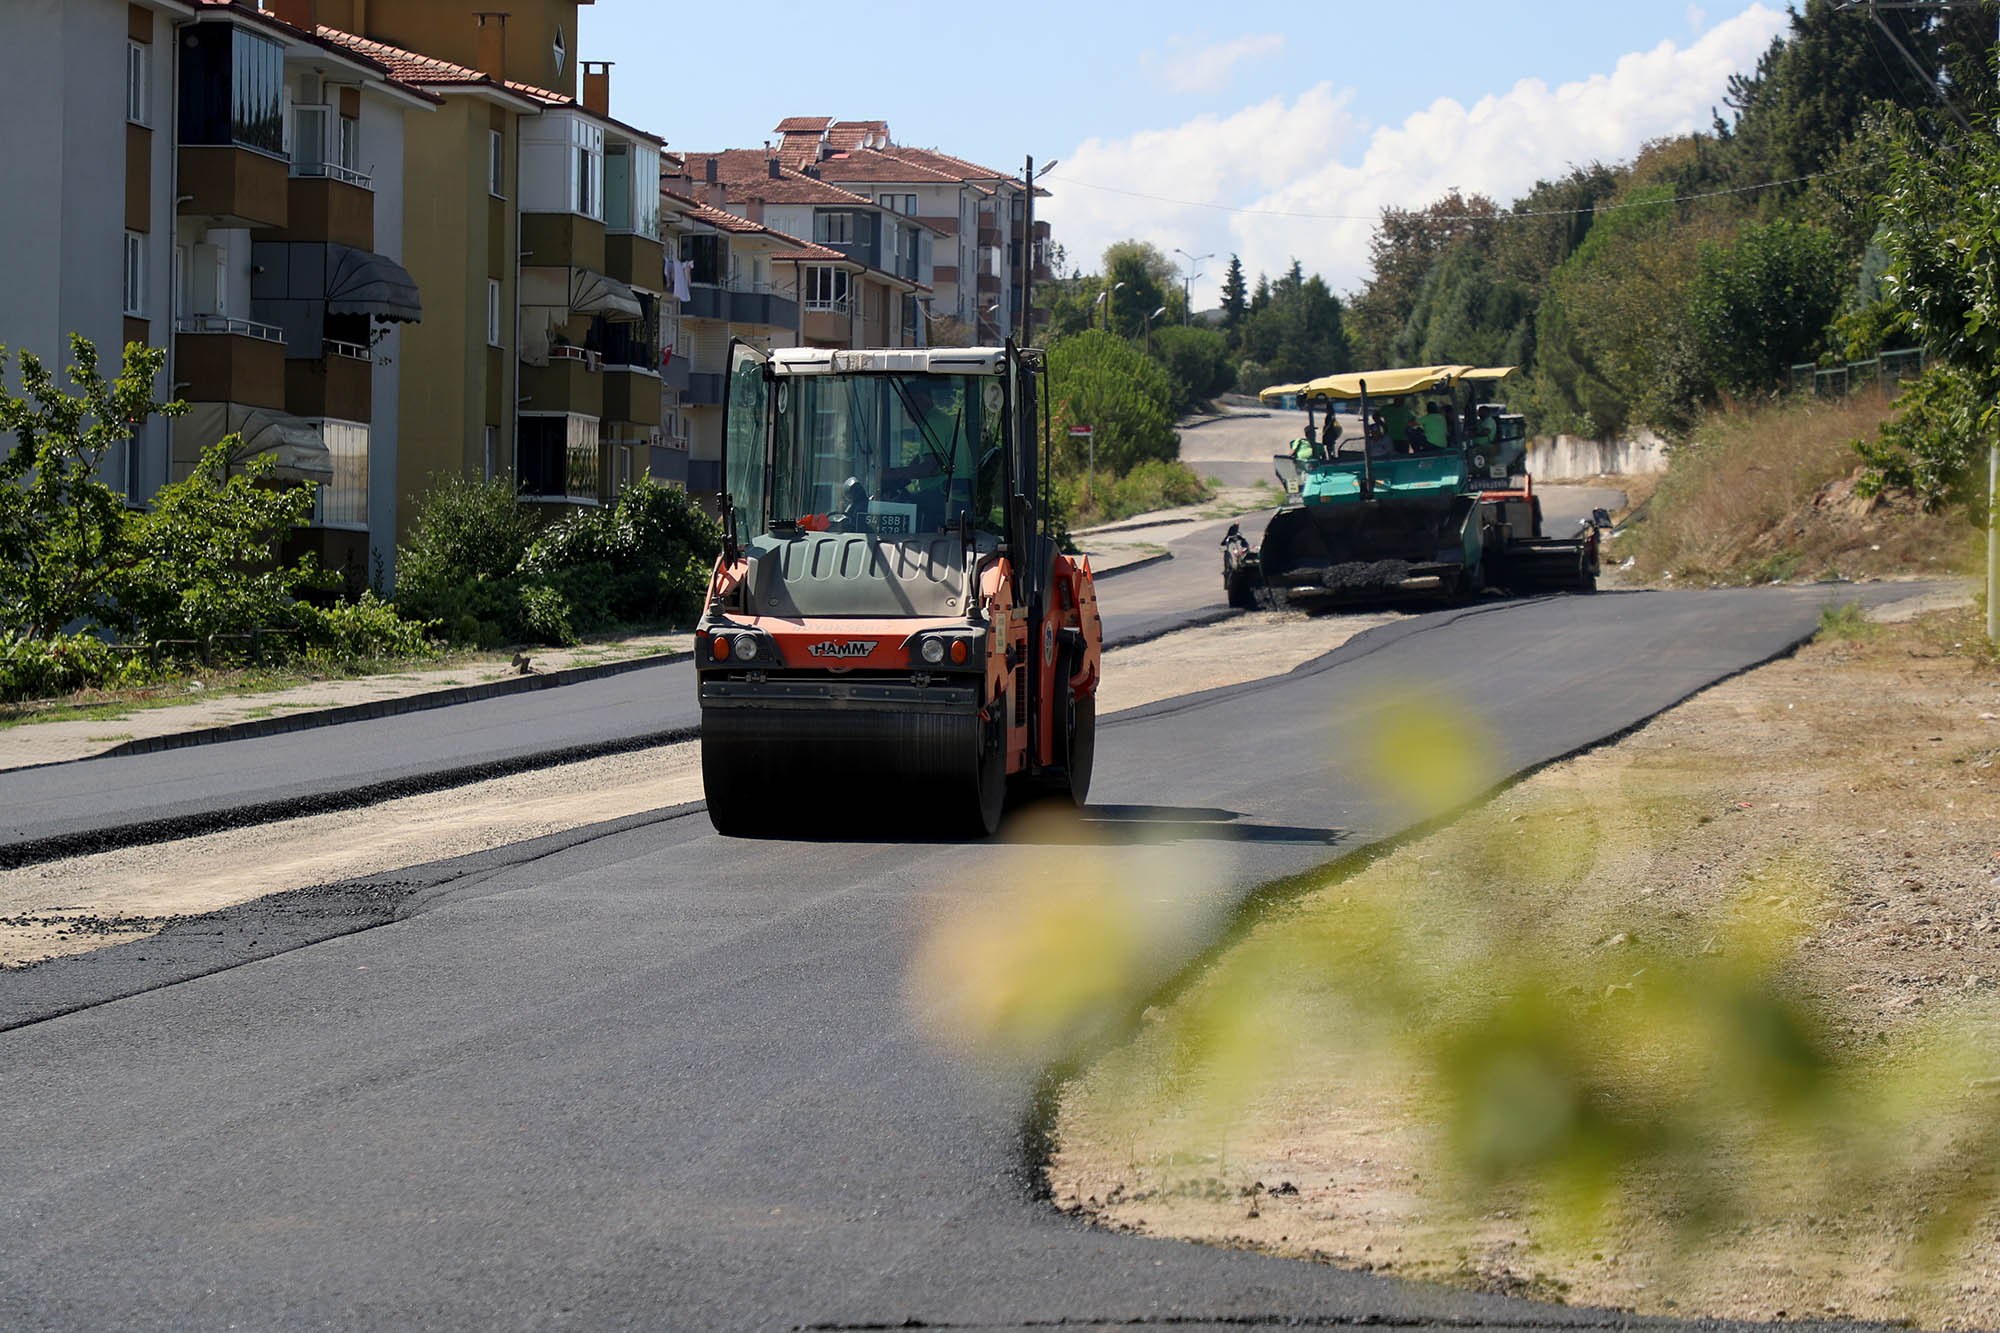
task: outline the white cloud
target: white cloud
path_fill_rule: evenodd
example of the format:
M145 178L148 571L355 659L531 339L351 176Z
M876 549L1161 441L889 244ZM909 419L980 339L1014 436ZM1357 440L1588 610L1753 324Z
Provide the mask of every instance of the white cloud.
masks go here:
M1273 58L1283 50L1286 39L1281 33L1245 35L1220 43L1201 43L1178 35L1169 39L1169 51L1165 54L1148 51L1141 58L1142 66L1158 85L1173 93L1211 93L1219 91L1229 83L1239 63Z
M1698 36L1706 29L1708 16L1706 10L1696 4L1689 4L1686 11L1686 17L1690 32Z
M1671 42L1621 58L1612 72L1555 87L1533 78L1467 106L1444 97L1395 126L1369 129L1353 110L1353 94L1321 83L1288 102L1279 96L1226 117L1211 116L1113 141L1090 139L1066 156L1047 181L1055 195L1037 207L1080 268L1093 269L1105 245L1130 235L1154 242L1166 251L1217 252L1194 289L1197 307L1213 303L1228 254L1239 253L1251 282L1260 271L1276 276L1296 257L1340 290L1356 289L1367 274L1367 243L1383 206L1420 207L1453 188L1484 193L1504 204L1576 163L1627 161L1647 140L1706 127L1730 75L1749 68L1787 22L1785 11L1760 3L1682 48ZM1227 206L1240 211L1137 197L1147 195Z

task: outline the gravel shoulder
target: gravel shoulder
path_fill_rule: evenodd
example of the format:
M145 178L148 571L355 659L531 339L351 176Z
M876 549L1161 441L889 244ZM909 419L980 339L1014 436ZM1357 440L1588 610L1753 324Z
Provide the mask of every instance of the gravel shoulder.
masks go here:
M1308 889L1265 916L1142 1024L1139 1036L1068 1086L1055 1127L1049 1182L1058 1205L1110 1227L1642 1313L1765 1319L1847 1317L1954 1327L2000 1326L2000 871L2000 672L1954 648L1974 629L1969 611L1904 607L1893 625L1853 624L1773 663L1712 688L1619 741L1532 775L1464 818ZM1728 954L1744 912L1780 913L1793 926L1773 967L1837 1063L1861 1071L1852 1132L1748 1157L1704 1156L1691 1171L1616 1170L1596 1211L1565 1210L1549 1182L1515 1190L1474 1190L1442 1063L1410 1057L1411 1025L1357 1022L1326 950L1388 919L1403 933L1393 977L1453 994L1486 989L1572 1013L1584 1033L1618 1032L1620 1006L1678 962ZM1672 1063L1647 1051L1642 1033L1618 1051L1626 1077L1604 1090L1611 1099L1660 1097ZM1708 1126L1722 1155L1753 1142L1721 1114ZM1964 1224L1935 1252L1922 1239L1945 1216ZM1541 959L1526 990L1496 978Z

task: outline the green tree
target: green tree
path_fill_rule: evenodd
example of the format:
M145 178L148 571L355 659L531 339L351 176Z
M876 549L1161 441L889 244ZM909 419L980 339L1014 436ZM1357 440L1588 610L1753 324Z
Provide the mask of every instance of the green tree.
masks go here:
M1708 372L1719 387L1743 396L1779 385L1788 366L1815 358L1826 339L1827 327L1839 309L1848 278L1834 237L1822 228L1778 220L1763 226L1743 226L1732 245L1703 244L1690 295L1689 320Z
M1532 359L1536 299L1520 281L1494 273L1494 265L1471 246L1459 246L1434 265L1417 292L1410 318L1392 346L1390 360L1399 365L1453 364L1518 365Z
M1352 363L1342 304L1319 275L1305 277L1297 260L1276 282L1268 282L1260 275L1258 289L1264 295L1261 304L1254 301L1239 331L1238 346L1244 357L1254 364L1265 383L1299 380L1347 370Z
M1166 370L1123 338L1103 330L1091 330L1057 342L1049 348L1049 388L1053 426L1061 439L1072 425L1093 427L1098 468L1113 473L1126 472L1145 460L1176 460L1180 448L1171 410L1172 390Z
M1370 243L1371 277L1349 311L1348 330L1356 355L1370 365L1386 365L1393 360L1392 344L1408 322L1423 280L1437 260L1460 244L1470 244L1485 253L1495 239L1499 209L1492 199L1476 194L1467 197L1455 189L1422 209L1407 210L1386 206Z
M112 583L142 558L136 521L121 496L97 477L106 451L131 437L150 415L178 416L186 411L184 403L155 403L151 388L165 361L165 351L128 344L119 376L109 384L100 376L97 349L86 338L72 335L69 377L77 392L67 394L35 355L23 352L18 356L23 395L15 398L0 382L0 435L13 434L16 444L0 461L0 626L37 638L48 638L76 619L110 622L118 616L110 595ZM0 376L4 376L7 350L0 346Z
M1232 253L1222 288L1222 327L1233 342L1248 311L1247 288L1244 272L1239 256Z
M281 541L308 521L316 498L313 487L261 485L272 463L267 455L253 459L248 467L231 468L230 453L239 441L233 436L207 448L189 477L160 489L149 512L135 524L133 546L137 558L115 575L109 586L118 608L109 619L142 639L206 639L214 635L246 633L257 628L306 628L311 616L298 610L299 597L339 586L338 574L321 570L310 554L287 566L275 558Z
M1104 253L1104 283L1110 290L1108 327L1131 339L1140 337L1152 312L1164 306L1175 312L1180 306L1180 294L1172 265L1156 247L1147 242L1128 240L1112 244ZM1178 313L1170 313L1166 318L1178 321Z
M1227 339L1221 331L1206 328L1171 326L1153 333L1153 355L1168 372L1171 397L1170 409L1176 417L1235 385L1236 371L1229 361Z

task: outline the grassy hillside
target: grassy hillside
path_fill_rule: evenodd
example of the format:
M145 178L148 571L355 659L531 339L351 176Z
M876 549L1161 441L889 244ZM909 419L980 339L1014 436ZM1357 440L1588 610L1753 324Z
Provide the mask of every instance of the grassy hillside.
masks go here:
M1872 437L1894 409L1879 395L1865 393L1843 401L1792 403L1720 410L1699 424L1692 443L1675 448L1668 474L1631 522L1623 551L1638 561L1632 573L1645 580L1702 585L1974 572L1982 559L1976 526L1962 505L1924 514L1911 494L1892 489L1870 499L1856 491L1862 461L1852 445L1857 438Z

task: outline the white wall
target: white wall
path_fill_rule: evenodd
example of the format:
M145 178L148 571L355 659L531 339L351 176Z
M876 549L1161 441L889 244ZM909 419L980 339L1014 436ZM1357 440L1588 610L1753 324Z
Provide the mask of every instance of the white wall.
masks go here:
M68 363L68 334L81 333L97 344L109 369L121 344L125 168L125 66L127 7L124 0L6 0L0 9L0 203L0 344L34 353L52 367Z

